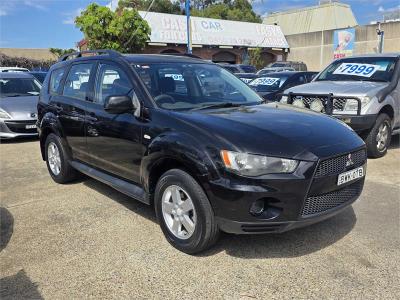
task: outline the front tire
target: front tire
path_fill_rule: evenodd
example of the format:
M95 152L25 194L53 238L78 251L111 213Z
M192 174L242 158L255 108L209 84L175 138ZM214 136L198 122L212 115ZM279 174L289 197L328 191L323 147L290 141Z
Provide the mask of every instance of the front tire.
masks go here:
M181 251L190 254L194 254L205 250L211 247L217 240L219 235L219 231L210 202L200 185L187 173L179 169L173 169L163 174L157 184L155 194L155 208L158 221L166 238L171 245Z
M68 161L69 159L68 153L66 147L63 143L60 137L52 133L47 136L45 144L45 148L46 162L48 170L50 175L54 181L61 184L69 182L77 178L78 174L76 170L72 168Z
M383 157L385 155L390 144L392 132L391 121L390 117L386 114L383 113L378 116L376 121L373 127L368 134L365 141L367 147L368 157L375 158Z

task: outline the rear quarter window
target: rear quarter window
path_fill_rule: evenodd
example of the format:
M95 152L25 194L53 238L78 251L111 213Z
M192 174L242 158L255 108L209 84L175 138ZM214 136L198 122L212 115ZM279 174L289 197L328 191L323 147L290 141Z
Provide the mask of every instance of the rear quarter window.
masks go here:
M50 77L49 86L49 93L52 94L58 94L59 88L60 88L60 84L64 74L65 70L64 68L58 68L60 69L53 70Z

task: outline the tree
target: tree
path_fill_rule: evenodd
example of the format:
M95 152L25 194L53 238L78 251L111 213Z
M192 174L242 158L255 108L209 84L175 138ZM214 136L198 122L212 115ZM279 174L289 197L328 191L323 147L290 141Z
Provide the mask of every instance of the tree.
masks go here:
M89 49L111 49L126 53L141 51L145 46L150 34L150 28L147 23L138 13L136 9L119 9L115 12L111 11L108 7L100 6L95 3L91 3L75 20L76 26L83 32L88 44Z
M234 0L214 1L205 1L197 0L192 11L192 15L195 16L207 17L212 18L228 20L241 21L257 23L261 23L261 18L254 12L250 3L246 0Z
M58 58L66 54L72 53L77 51L76 50L71 48L69 49L52 48L49 48L49 51Z
M260 69L264 66L264 62L261 55L262 49L260 48L254 48L256 49L249 50L249 61L250 65L252 65L257 68L255 69Z
M120 0L118 4L118 10L123 10L121 9L127 8L145 11L147 11L151 3L153 3L150 10L152 12L156 12L174 14L180 14L182 13L179 1L173 2L169 0L158 0L154 1L150 0Z

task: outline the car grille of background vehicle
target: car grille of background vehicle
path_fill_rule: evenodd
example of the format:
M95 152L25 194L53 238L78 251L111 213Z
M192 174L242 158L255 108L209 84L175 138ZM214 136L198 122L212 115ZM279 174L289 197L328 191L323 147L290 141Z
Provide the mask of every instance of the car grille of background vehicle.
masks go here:
M36 120L32 120L24 121L26 120L22 121L5 121L4 123L6 124L10 131L14 132L15 133L36 133L37 131L37 129L36 128L32 128L26 129L26 125L34 125L36 124Z

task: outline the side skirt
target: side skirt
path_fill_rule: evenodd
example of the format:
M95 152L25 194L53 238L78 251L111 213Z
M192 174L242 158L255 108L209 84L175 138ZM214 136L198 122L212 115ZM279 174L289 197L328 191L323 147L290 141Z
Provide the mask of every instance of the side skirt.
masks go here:
M95 179L100 181L125 194L128 196L133 198L146 204L150 205L150 201L145 190L140 187L136 185L115 177L76 161L70 161L71 166L77 170Z

